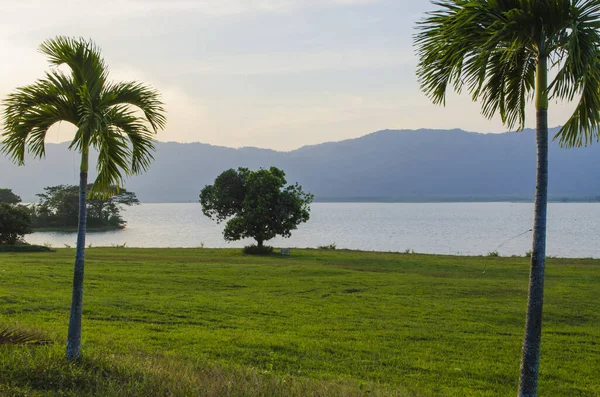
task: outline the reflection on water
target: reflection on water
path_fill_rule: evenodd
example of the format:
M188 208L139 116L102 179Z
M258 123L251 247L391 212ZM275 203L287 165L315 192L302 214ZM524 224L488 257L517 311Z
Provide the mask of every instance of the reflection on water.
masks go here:
M276 238L268 243L280 247L313 247L335 243L338 248L383 251L402 251L409 249L422 253L480 255L496 250L502 255L522 255L531 248L531 232L525 232L531 228L533 216L533 205L522 203L314 203L311 207L311 219L296 230L289 239ZM222 239L222 226L203 216L199 202L182 204L145 204L127 209L123 214L128 223L127 229L119 231L88 234L87 244L94 246L126 245L134 247L241 247L251 240L228 243ZM563 257L600 257L600 203L551 203L549 210L547 254ZM48 243L55 247L75 246L76 233L35 233L26 237L28 242L36 244Z

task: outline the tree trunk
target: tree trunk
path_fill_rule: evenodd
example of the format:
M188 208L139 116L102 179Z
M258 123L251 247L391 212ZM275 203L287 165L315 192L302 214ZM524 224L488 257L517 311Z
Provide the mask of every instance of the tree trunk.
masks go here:
M547 83L547 58L540 56L538 60L536 83L536 126L537 160L536 188L534 211L533 245L531 259L528 300L525 333L520 374L519 397L537 397L541 339L544 278L546 239L547 203L548 175L548 136L547 113L548 106Z
M66 352L66 358L69 360L77 360L80 356L80 351L82 324L83 292L84 272L84 261L86 232L87 210L87 190L88 168L88 154L83 152L82 159L80 176L79 197L79 209L78 230L73 282L72 300Z
M257 247L260 248L264 247L263 246L263 240L258 238L256 238L257 243Z

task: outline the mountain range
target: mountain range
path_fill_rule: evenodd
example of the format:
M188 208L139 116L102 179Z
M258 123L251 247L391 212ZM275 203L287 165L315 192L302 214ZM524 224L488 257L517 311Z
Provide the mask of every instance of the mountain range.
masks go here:
M248 147L238 149L198 143L157 142L155 160L147 173L129 178L124 187L136 193L142 202L184 202L197 201L200 190L225 169L240 167L256 168L274 166L285 170L289 184L297 182L322 201L499 201L532 200L535 188L535 166L536 158L535 135L533 129L515 133L485 134L454 130L383 130L357 138L302 147L296 150L285 152ZM600 144L579 148L564 149L551 142L549 158L549 196L555 200L596 200L600 198ZM4 156L0 156L0 187L10 188L27 202L37 201L35 197L46 186L78 183L78 154L68 151L68 143L48 144L46 158L41 160L26 160L26 167L17 167ZM553 128L551 134L557 133L558 128Z

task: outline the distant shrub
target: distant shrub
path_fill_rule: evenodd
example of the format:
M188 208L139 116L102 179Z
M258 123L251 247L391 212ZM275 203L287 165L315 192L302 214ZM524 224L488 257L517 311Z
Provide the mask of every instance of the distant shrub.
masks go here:
M245 246L243 249L243 253L249 255L267 255L272 253L273 251L273 247L271 246L266 246L248 245L250 246Z
M498 251L490 251L492 252L488 252L487 256L490 257L498 257L499 255Z
M527 258L530 258L532 254L532 250L530 250L526 252L524 256Z
M332 244L318 246L318 249L329 250L335 250L336 248L336 243L330 243Z
M413 249L409 248L408 248L403 252L406 254L415 254L415 251Z
M31 217L29 213L29 209L25 206L21 205L14 205L6 203L0 203L0 244L6 244L13 245L23 240L24 235L32 233L31 226Z
M39 203L31 205L29 211L31 218L30 222L33 228L65 230L75 230L78 226L79 204L79 185L59 185L44 188L44 193L36 195L40 198ZM95 229L102 230L123 229L126 223L121 216L122 206L132 206L140 203L135 194L121 187L118 193L114 192L111 196L106 198L98 196L91 197L87 202L87 230ZM87 190L93 189L91 183Z

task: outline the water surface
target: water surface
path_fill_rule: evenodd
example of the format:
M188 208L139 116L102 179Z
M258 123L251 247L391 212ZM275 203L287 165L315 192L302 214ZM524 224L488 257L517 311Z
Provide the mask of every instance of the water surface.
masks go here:
M279 247L315 247L334 243L339 248L396 252L410 249L420 253L471 255L483 255L496 250L502 255L523 255L531 249L531 228L533 220L533 204L523 203L314 203L311 207L311 219L296 230L289 239L277 238L267 243ZM218 225L203 215L199 203L166 204L144 204L126 209L122 214L128 223L127 228L119 231L88 234L87 245L98 246L125 245L129 247L240 247L248 244L250 240L227 243L222 238L223 225ZM548 231L547 254L562 257L600 257L600 203L550 203L548 210ZM35 233L26 237L28 242L36 244L48 243L55 247L75 246L76 237L75 233Z

